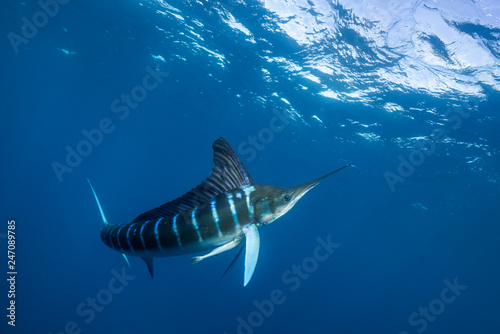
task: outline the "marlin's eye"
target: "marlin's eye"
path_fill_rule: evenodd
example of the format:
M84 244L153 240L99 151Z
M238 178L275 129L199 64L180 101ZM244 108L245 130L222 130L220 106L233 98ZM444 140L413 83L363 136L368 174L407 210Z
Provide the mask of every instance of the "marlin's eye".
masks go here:
M288 195L287 194L284 198L285 201L287 202L291 200L291 197Z

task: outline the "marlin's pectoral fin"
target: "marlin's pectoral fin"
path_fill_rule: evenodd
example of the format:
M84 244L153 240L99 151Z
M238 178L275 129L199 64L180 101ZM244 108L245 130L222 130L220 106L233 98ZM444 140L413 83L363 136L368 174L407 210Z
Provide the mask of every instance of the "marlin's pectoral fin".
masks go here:
M221 246L216 248L207 254L206 255L193 257L191 260L192 263L197 263L206 258L218 255L219 254L229 250L237 246L241 243L243 239L240 237L238 237L227 243Z
M243 227L243 231L245 235L246 239L245 267L244 280L244 286L246 286L250 280L254 272L257 263L259 252L260 243L260 239L257 226L252 224L247 226Z

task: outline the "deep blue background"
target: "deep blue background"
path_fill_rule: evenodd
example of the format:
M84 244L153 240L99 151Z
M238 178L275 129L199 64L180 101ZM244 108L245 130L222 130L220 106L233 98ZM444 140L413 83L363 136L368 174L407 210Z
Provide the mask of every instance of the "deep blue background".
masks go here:
M17 223L17 326L11 329L2 313L2 333L60 333L71 320L85 333L237 333L238 317L246 318L256 309L252 301L268 299L273 289L282 289L286 298L254 333L415 333L422 327L409 325L408 317L440 296L446 279L468 286L427 328L425 333L498 333L500 302L498 255L500 251L498 152L498 92L484 84L483 96L447 93L438 96L407 88L374 90L371 103L334 100L318 94L323 88L263 57L283 57L301 66L308 51L282 32L265 27L274 18L261 4L174 2L184 20L155 12L166 9L157 3L116 1L70 2L16 53L5 36L1 45L1 193L2 233L6 233L6 220L14 218ZM78 305L107 287L114 271L125 267L123 258L100 242L99 233L102 223L86 178L92 179L110 223L126 223L142 212L181 195L204 179L212 169L212 142L222 135L235 148L270 124L275 109L287 116L288 124L251 162L244 153L241 157L256 183L289 186L304 183L352 161L356 165L323 181L287 214L270 226L261 229L260 259L251 283L244 289L242 260L223 281L219 279L236 252L231 252L191 266L189 256L155 260L155 279L150 279L143 261L133 258L127 273L136 277L89 323L75 312ZM449 140L436 144L435 151L392 193L383 175L386 171L396 172L400 155L407 159L416 148L415 137L427 138L436 129L442 129ZM81 131L95 129L103 118L111 118L114 128L60 183L52 167L53 161L64 163L67 145L74 148L85 138ZM318 238L329 237L341 246L294 292L282 280L283 273L313 254ZM141 83L149 67L170 73L123 121L111 110L111 102ZM30 18L41 9L36 2L13 2L0 10L1 36L21 31L23 15ZM232 12L254 34L256 44L224 23L217 8ZM471 115L455 130L445 114L454 107ZM195 39L182 22L202 22L203 43ZM388 113L383 107L386 101L400 104L405 113ZM7 306L5 278L1 280L2 309ZM199 46L225 56L222 62ZM379 137L371 140L359 135L367 131ZM322 77L332 90L343 88ZM6 253L6 239L1 238L1 255ZM272 73L272 79L266 80L262 67ZM353 63L352 74L364 72Z

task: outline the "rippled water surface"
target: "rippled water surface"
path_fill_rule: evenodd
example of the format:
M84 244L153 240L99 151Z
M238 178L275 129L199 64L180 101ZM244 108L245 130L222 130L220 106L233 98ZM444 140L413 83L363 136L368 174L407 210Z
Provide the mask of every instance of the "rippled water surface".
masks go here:
M500 2L492 0L351 1L347 0L194 1L81 1L45 0L4 2L0 15L2 42L0 117L2 146L0 247L2 256L2 333L218 333L223 334L294 333L498 333L500 228L499 202ZM129 268L121 255L105 246L98 235L103 224L86 179L90 177L109 221L114 224L130 223L137 215L182 195L205 179L212 169L212 142L223 136L236 151L256 183L286 187L303 184L353 161L354 165L324 180L273 225L260 228L260 256L251 284L243 288L243 259L221 280L237 249L192 265L190 255L155 259L153 280L149 276L144 262L131 256ZM8 222L15 221L15 284L7 280ZM14 321L9 306L15 301Z

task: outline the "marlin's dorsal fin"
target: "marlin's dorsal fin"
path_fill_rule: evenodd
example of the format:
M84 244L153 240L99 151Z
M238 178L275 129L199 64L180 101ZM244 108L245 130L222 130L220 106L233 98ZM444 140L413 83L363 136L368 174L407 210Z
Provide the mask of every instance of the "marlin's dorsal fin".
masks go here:
M138 222L162 218L163 217L175 215L180 212L199 205L220 194L239 187L253 183L252 179L242 162L227 141L221 137L214 142L212 146L214 151L214 160L215 166L210 176L199 185L180 197L174 200L142 214L136 217L135 221Z

